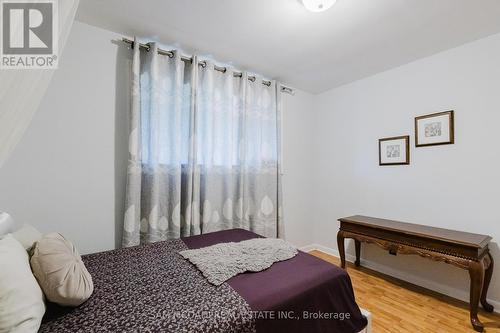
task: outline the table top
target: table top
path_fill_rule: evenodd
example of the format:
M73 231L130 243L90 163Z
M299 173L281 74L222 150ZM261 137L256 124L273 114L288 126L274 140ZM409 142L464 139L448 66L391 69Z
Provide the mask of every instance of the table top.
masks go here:
M413 236L428 238L472 247L481 248L485 247L492 238L490 236L435 227L391 220L358 215L338 219L341 222L355 224L376 229L391 231Z

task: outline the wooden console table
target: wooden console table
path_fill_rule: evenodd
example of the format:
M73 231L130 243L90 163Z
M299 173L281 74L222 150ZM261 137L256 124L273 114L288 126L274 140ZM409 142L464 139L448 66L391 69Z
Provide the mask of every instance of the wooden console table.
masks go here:
M392 255L403 254L412 254L454 265L468 271L470 276L470 321L476 331L482 332L484 327L478 318L478 309L479 301L487 312L492 312L494 308L487 301L486 297L493 271L493 259L489 252L488 244L491 239L490 236L457 231L389 220L357 215L339 219L340 227L337 238L342 268L345 268L345 257L344 238L351 238L355 240L356 266L360 266L360 258L361 242L376 244L386 250Z

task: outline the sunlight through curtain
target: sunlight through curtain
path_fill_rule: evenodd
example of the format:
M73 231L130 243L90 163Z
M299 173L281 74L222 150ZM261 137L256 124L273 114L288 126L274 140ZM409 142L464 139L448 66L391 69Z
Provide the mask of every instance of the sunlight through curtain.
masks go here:
M123 247L232 228L244 228L268 237L276 237L282 235L281 200L281 183L279 169L280 143L280 106L276 82L272 81L270 86L262 85L262 78L257 77L254 81L248 80L248 74L244 72L242 77L234 77L232 69L222 72L214 70L214 64L208 61L201 67L195 55L191 64L182 61L178 51L171 57L157 54L157 44L151 42L149 52L134 46L132 78L131 125L129 144L130 152L124 226Z

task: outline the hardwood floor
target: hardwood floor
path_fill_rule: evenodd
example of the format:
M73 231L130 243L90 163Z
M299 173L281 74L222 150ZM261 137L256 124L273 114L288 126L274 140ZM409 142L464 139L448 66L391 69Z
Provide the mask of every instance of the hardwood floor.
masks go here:
M373 333L380 333L392 332L399 333L405 332L416 333L438 332L443 333L475 332L470 326L468 304L418 286L388 276L363 267L357 268L348 262L347 270L351 278L355 292L356 300L359 306L370 311L373 317ZM487 313L481 310L479 317L485 326L485 332L489 333L500 332L500 315ZM316 250L309 253L336 265L340 267L340 259Z

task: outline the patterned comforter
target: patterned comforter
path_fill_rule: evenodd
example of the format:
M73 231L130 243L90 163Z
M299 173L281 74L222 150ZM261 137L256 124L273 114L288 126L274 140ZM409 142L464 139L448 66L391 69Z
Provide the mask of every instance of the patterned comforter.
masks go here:
M355 302L350 279L343 270L302 252L292 259L277 263L263 272L239 274L217 287L209 283L195 266L181 256L178 251L207 246L223 242L238 241L259 237L253 233L239 229L220 232L82 256L83 260L94 281L94 293L88 301L76 308L67 308L49 304L39 332L184 332L188 333L233 332L337 332L356 333L366 326L366 320L361 314ZM315 312L350 313L350 320L301 318L304 309L311 315ZM278 316L284 313L288 316L295 314L296 318L282 318Z
M39 332L184 332L188 333L201 332L255 332L255 325L249 305L227 283L216 287L209 283L191 263L180 256L177 252L188 249L184 242L179 239L164 242L83 256L84 263L93 277L95 289L91 298L81 306L75 309L58 307L51 304Z

